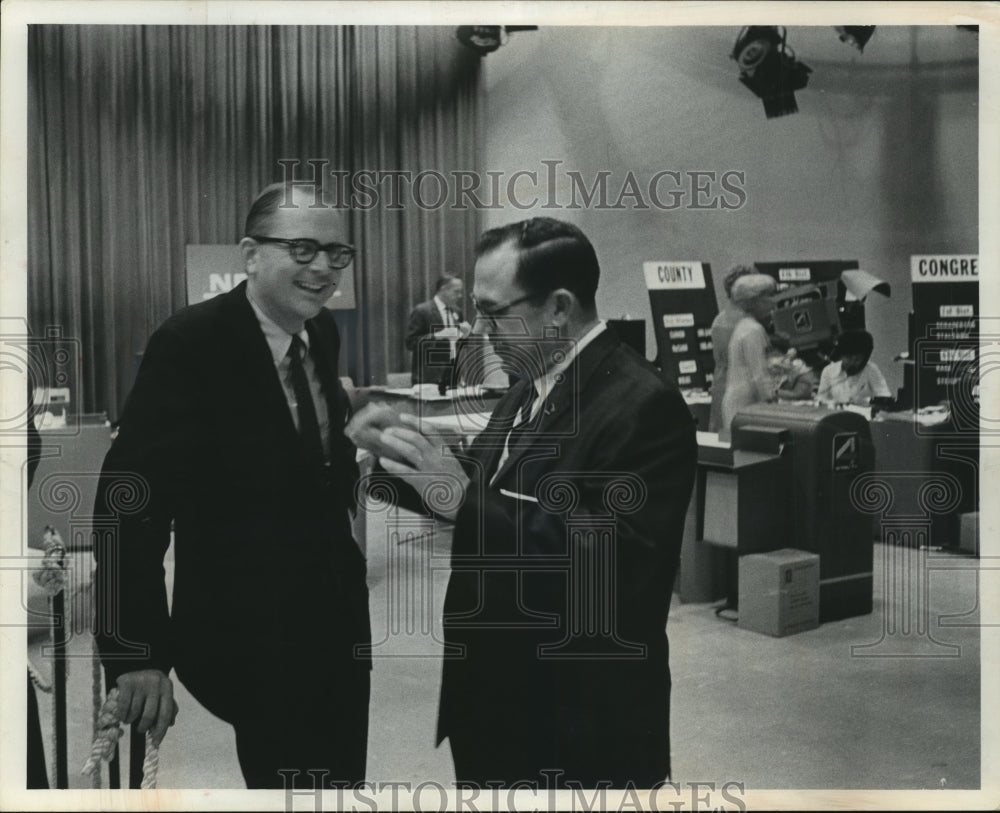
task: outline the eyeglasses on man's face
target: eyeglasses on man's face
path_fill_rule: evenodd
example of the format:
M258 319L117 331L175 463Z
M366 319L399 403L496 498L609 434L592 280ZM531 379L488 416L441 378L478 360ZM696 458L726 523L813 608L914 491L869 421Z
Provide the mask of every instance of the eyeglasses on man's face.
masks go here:
M309 238L288 239L254 235L250 235L251 239L262 244L272 243L284 245L293 259L300 264L307 264L312 262L321 250L326 254L328 267L338 271L348 266L352 261L356 252L355 247L339 243L322 244Z
M496 318L504 316L511 308L528 301L540 299L542 295L536 293L532 293L510 301L503 304L494 306L481 304L474 295L470 296L473 306L479 317L489 321L494 324Z

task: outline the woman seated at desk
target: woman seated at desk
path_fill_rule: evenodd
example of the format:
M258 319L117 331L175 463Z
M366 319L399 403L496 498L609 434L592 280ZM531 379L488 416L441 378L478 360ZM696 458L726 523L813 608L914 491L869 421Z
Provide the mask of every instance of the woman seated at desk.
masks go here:
M874 397L891 398L891 393L881 371L870 359L873 351L873 337L863 329L843 332L837 339L833 355L834 361L824 368L820 378L817 400L830 404L848 404L862 406L868 406Z
M771 364L775 377L777 399L782 402L793 401L811 401L815 396L819 383L819 376L815 370L822 368L822 360L817 350L798 350L790 345L790 341L786 334L776 333L771 338L772 347Z

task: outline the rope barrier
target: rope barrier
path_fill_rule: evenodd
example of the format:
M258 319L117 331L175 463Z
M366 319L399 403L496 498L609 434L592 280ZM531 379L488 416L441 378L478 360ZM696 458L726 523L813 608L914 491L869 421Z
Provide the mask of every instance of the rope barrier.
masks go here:
M92 669L92 726L95 736L99 728L99 722L100 714L103 703L102 670L96 638L92 638L92 655L91 659ZM101 786L101 773L99 769L91 772L91 787L98 790Z
M28 663L28 674L32 682L38 690L47 694L51 694L53 690L52 685L46 682L30 661Z
M42 536L44 555L40 567L35 569L32 574L34 581L48 594L50 613L50 636L52 643L52 695L53 703L50 769L54 772L49 785L58 788L68 788L66 756L66 693L68 674L68 662L66 658L66 628L64 591L67 581L65 562L66 547L58 531L51 526L46 526Z
M120 717L118 705L118 689L112 689L99 713L91 752L81 772L84 775L92 775L99 772L101 762L111 760L114 756L118 741L123 733L120 723ZM141 789L155 789L158 769L158 747L153 742L151 734L147 731Z
M50 598L59 594L65 588L67 579L66 575L65 560L66 549L59 533L50 526L46 526L43 536L44 555L40 567L33 570L32 576L37 585L43 588Z

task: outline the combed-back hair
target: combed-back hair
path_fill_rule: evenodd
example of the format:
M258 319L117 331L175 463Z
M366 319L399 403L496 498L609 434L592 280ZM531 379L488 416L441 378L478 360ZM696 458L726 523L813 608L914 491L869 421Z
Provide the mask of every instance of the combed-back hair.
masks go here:
M253 201L246 218L244 232L245 236L251 236L257 234L264 236L268 218L276 212L279 207L291 205L294 191L297 188L314 196L316 201L323 201L323 190L319 185L300 181L284 181L271 184L261 190Z
M584 308L593 308L601 270L595 251L589 240L577 226L551 218L539 217L510 224L486 231L480 238L476 247L476 257L481 256L504 244L511 243L519 252L518 264L515 282L528 293L542 296L556 289L565 288L573 293Z

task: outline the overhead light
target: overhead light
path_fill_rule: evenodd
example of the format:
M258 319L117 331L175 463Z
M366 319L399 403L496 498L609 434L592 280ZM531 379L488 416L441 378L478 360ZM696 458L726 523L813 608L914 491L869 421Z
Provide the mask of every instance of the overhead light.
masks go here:
M857 49L859 52L863 52L864 47L872 36L875 30L876 26L835 26L835 29L838 33L841 41L846 43Z
M501 44L502 26L459 26L455 35L462 44L481 54L491 53L499 48Z
M538 26L459 26L456 31L456 37L464 45L481 55L487 54L495 51L506 42L506 35L514 31L537 30Z
M798 112L794 91L803 89L807 84L811 69L797 60L785 43L785 30L774 26L749 26L740 31L731 56L740 68L739 80L762 100L767 118L773 118Z

